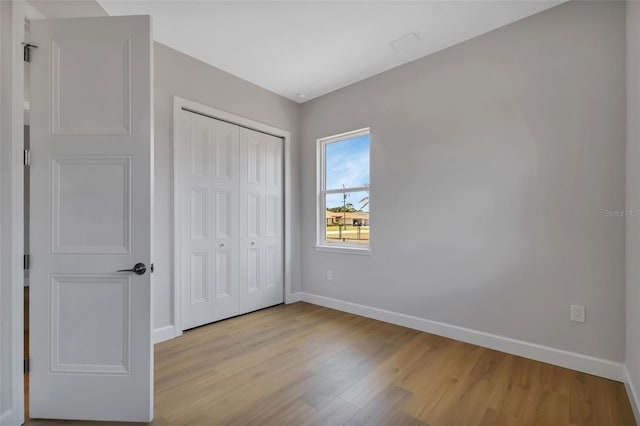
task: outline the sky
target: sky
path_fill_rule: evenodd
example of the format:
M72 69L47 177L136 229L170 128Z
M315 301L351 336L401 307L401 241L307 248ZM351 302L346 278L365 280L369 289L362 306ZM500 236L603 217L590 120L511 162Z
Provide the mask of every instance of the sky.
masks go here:
M370 181L370 168L369 164L370 152L370 135L364 135L358 137L328 144L326 146L326 168L325 172L327 189L339 189L343 187L360 187L369 185ZM356 209L360 209L362 204L360 200L368 195L367 192L355 192L348 194L347 203L352 203ZM327 207L329 208L343 205L343 194L332 194L327 196ZM368 207L364 207L363 210L368 211Z

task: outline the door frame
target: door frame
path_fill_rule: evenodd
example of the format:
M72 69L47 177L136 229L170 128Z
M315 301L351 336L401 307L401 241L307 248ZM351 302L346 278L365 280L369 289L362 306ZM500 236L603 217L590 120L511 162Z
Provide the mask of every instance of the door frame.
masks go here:
M10 381L11 386L11 401L10 408L0 414L0 425L20 424L24 423L24 377L20 366L24 354L23 350L24 330L21 318L23 314L23 272L18 257L23 251L24 242L23 231L23 165L18 154L23 152L24 140L19 131L23 127L24 91L23 73L24 68L20 54L19 44L24 38L24 16L23 5L21 1L0 2L0 17L2 21L2 42L1 97L2 123L0 156L2 176L0 178L2 187L1 198L0 221L1 263L0 267L1 277L0 299L2 323L8 323L9 336L0 336L0 343L10 341L9 347L0 347L1 354L10 356L10 371L2 371L4 366L0 364L0 382Z
M296 302L291 290L293 233L292 216L292 169L291 146L291 135L290 131L282 129L206 105L177 96L173 97L173 204L173 241L173 258L174 268L173 272L174 284L173 292L174 300L173 308L174 334L171 338L176 337L182 334L182 296L183 280L181 254L186 248L182 246L181 208L182 198L180 192L181 185L179 169L180 165L176 153L180 151L179 128L179 112L184 108L217 119L282 138L284 143L283 150L284 154L283 165L284 182L283 195L284 202L283 215L284 231L283 235L284 255L284 303L288 304Z
M24 345L24 320L23 316L24 280L23 258L24 246L24 168L23 160L24 146L24 67L22 43L25 39L25 20L40 19L45 17L24 0L2 0L0 4L0 16L2 31L0 35L1 51L0 64L0 122L2 123L0 135L0 215L0 290L1 322L8 325L9 336L0 335L0 346L5 337L9 347L0 347L0 353L10 356L10 371L4 371L0 364L0 382L9 381L11 385L11 401L10 408L0 413L0 425L19 425L24 423L24 375L23 371Z

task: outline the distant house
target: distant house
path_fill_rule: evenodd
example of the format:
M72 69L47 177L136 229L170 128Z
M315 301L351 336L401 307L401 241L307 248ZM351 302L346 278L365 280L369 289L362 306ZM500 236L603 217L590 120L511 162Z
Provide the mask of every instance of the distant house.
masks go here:
M357 226L369 226L369 212L332 212L328 210L326 212L326 225L336 225L343 224Z

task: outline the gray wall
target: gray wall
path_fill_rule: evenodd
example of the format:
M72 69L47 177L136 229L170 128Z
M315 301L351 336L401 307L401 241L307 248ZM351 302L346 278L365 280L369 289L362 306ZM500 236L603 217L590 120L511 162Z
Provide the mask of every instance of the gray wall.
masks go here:
M627 5L627 140L626 163L626 180L627 210L631 215L626 216L626 364L632 384L636 391L640 391L640 217L636 216L640 213L640 122L638 118L640 114L640 63L640 3L631 0Z
M615 361L624 360L624 277L625 251L624 218L605 216L604 210L624 210L625 122L625 5L620 2L570 2L304 104L302 110L302 258L304 291ZM363 256L315 252L316 138L371 126L372 149L371 200L372 222L372 256ZM583 324L569 322L570 304L586 305L587 321ZM326 282L326 270L334 270L334 280Z
M294 241L293 254L292 291L299 291L300 281L299 231L300 221L299 197L300 189L299 160L300 112L298 104L156 42L155 47L155 180L155 272L154 276L155 308L155 329L173 324L173 178L172 172L173 162L172 152L173 130L173 96L175 95L290 131L292 135L293 183L292 193Z

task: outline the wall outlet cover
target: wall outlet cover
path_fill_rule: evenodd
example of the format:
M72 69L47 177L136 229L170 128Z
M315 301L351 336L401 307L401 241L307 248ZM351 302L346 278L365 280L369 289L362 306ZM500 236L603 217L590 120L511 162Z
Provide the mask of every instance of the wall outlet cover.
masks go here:
M571 305L571 321L584 323L585 321L585 307L581 305Z

